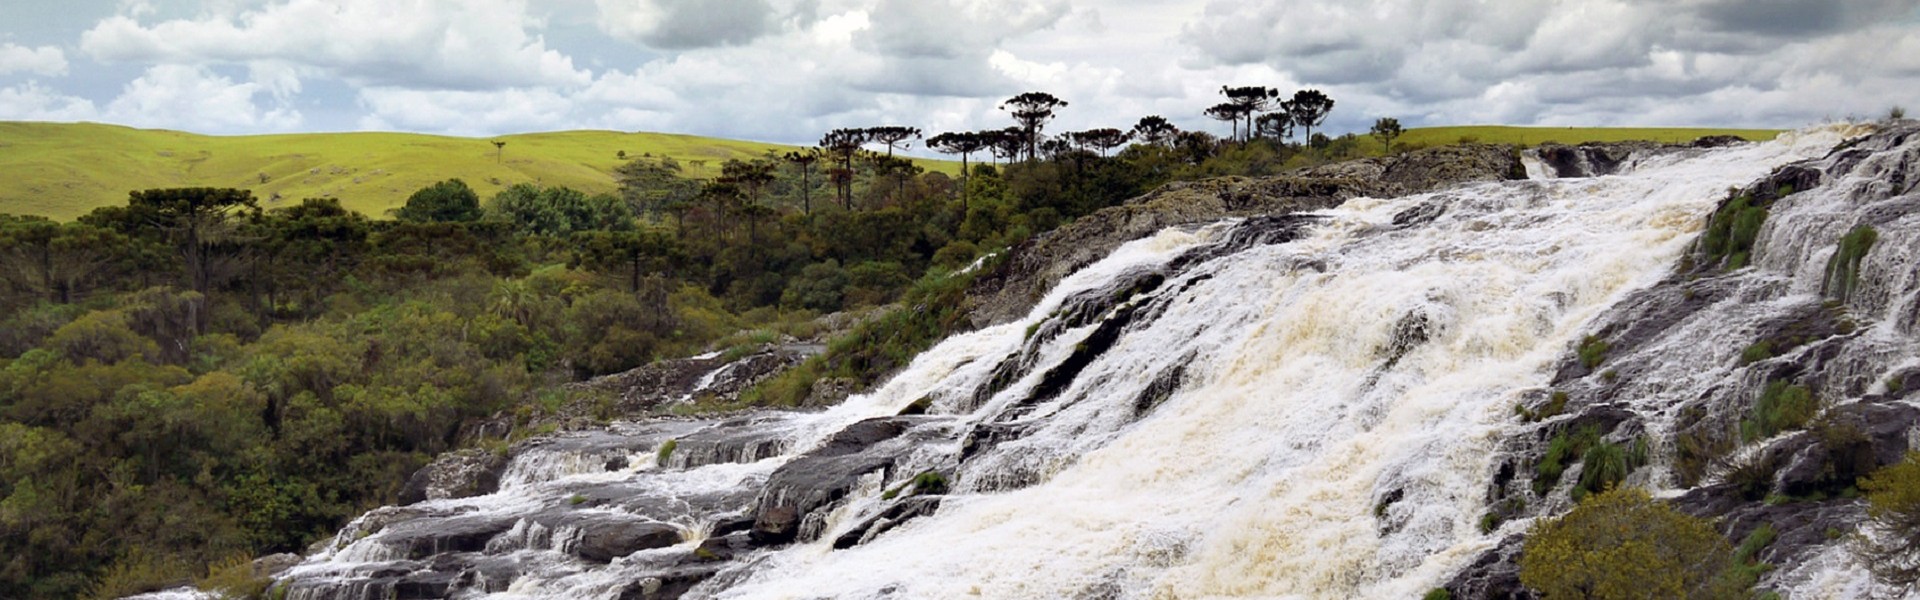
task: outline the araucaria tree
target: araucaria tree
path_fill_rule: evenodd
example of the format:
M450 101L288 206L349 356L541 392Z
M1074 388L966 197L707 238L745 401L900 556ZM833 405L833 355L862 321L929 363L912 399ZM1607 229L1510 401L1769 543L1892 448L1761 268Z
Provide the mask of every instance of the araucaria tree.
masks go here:
M920 138L922 134L921 130L917 128L901 126L882 126L865 129L866 134L871 141L883 144L888 148L888 156L892 157L896 148L903 149L907 148L907 140Z
M1334 105L1334 101L1319 90L1299 90L1285 105L1295 124L1303 128L1307 139L1312 140L1313 128L1324 122Z
M964 214L967 209L966 183L970 173L969 156L987 147L989 143L988 136L977 132L950 132L940 134L926 140L926 144L930 149L947 154L959 154L963 160L961 191L962 210Z
M824 136L818 145L825 150L837 164L829 172L830 177L836 186L836 192L845 210L852 210L852 184L855 171L853 162L862 145L872 141L866 129L850 129L845 128L832 130Z
M1294 124L1290 114L1284 110L1261 115L1255 120L1255 137L1284 140L1292 136Z
M231 218L242 213L259 214L260 208L249 190L202 188L140 190L131 194L128 208L131 216L157 231L161 231L179 252L189 285L196 292L206 294L212 286L215 245L232 232Z
M1229 138L1237 142L1240 137L1239 126L1243 117L1246 116L1245 107L1229 102L1219 104L1207 109L1204 114L1210 118L1231 123L1232 130Z
M1068 106L1067 102L1044 92L1027 92L1014 97L1002 103L999 108L1009 111L1019 126L1024 136L1028 161L1034 160L1041 131L1046 123L1054 117L1057 109Z
M1170 146L1180 132L1178 128L1164 118L1157 114L1141 118L1132 129L1132 135L1137 139L1146 143L1166 147Z
M1128 132L1113 128L1102 128L1073 133L1075 143L1083 147L1098 149L1104 158L1112 149L1125 145L1132 139L1132 135Z
M1404 130L1396 118L1388 117L1382 117L1375 122L1369 134L1381 141L1386 151L1391 152L1393 140L1403 134Z
M811 173L814 165L822 155L822 151L818 148L807 149L807 150L787 152L783 157L786 161L795 165L799 168L801 176L801 183L800 187L803 204L803 214L810 216L811 212L810 194L811 190Z
M1235 87L1223 86L1219 92L1227 97L1229 103L1237 107L1236 111L1245 122L1245 137L1251 137L1255 125L1254 121L1256 116L1273 109L1278 100L1279 94L1278 90L1261 86L1245 86Z

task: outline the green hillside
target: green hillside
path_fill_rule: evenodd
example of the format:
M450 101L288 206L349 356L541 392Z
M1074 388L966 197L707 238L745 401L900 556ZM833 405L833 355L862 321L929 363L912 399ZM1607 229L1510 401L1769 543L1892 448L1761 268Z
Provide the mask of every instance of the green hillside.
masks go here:
M631 158L647 154L676 158L693 177L713 177L724 160L760 157L768 151L786 152L790 146L669 134L578 131L475 138L395 133L345 133L239 136L206 136L172 131L135 129L113 125L0 122L0 213L33 214L68 220L101 206L122 204L131 189L194 186L234 187L252 190L267 208L290 205L308 197L335 197L349 208L377 217L398 206L416 189L447 178L462 178L485 198L508 185L527 182L566 186L592 193L615 190L611 170L623 162L617 157L622 150ZM927 160L921 164L931 170L958 172L958 164ZM507 142L498 157L492 139Z
M1549 142L1568 144L1641 140L1670 143L1685 143L1707 136L1730 135L1754 141L1771 140L1780 134L1781 130L1749 129L1662 128L1569 128L1547 127L1481 126L1448 126L1410 129L1395 144L1434 146L1466 142L1535 146Z

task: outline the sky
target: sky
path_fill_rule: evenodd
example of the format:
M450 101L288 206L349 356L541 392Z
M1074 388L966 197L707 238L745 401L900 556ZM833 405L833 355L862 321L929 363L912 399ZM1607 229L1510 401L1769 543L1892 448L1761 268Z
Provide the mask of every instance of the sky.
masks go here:
M1920 108L1920 0L376 0L0 0L0 120L88 121L216 134L381 130L476 136L573 129L669 132L808 145L832 128L908 124L932 133L1008 126L999 102L1024 91L1045 91L1068 101L1050 131L1130 126L1142 116L1160 114L1183 128L1227 133L1227 125L1202 116L1226 85L1321 90L1337 101L1324 131L1363 131L1380 116L1408 125L1675 126L1795 128L1832 120L1881 117L1898 104Z

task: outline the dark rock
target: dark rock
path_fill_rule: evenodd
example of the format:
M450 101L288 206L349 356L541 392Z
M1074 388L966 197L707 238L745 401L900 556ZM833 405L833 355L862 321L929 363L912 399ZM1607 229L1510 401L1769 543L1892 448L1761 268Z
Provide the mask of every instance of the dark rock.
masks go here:
M399 498L400 504L412 504L427 500L465 498L489 494L498 490L500 478L510 461L504 456L478 447L443 454L414 473L403 488Z
M801 537L804 519L815 511L839 501L855 486L860 476L890 467L902 448L875 449L878 445L904 434L915 420L913 416L870 419L853 424L838 432L819 448L783 465L771 475L756 505L752 538L757 544L768 545L790 542Z
M419 559L439 554L455 552L482 552L493 537L510 529L518 519L509 516L489 515L461 515L443 518L421 518L389 526L382 534L381 543L405 554L408 558Z
M750 530L753 526L755 519L752 514L722 517L713 522L710 535L717 537Z
M1636 141L1630 142L1584 143L1577 146L1568 146L1550 143L1541 145L1533 151L1545 166L1552 170L1554 177L1562 178L1581 177L1595 177L1619 173L1633 158L1640 158L1678 148L1653 142Z
M668 547L682 542L684 538L679 528L668 524L628 517L616 516L590 519L577 525L585 531L572 552L584 560L604 563L643 550Z
M696 559L703 561L728 561L751 550L753 545L749 535L744 532L737 532L729 535L711 537L703 541L695 550L693 554Z
M836 549L845 549L861 544L914 518L934 514L941 503L941 496L914 496L899 500L880 513L866 520L835 539L833 546Z
M1539 596L1519 582L1519 558L1524 545L1524 534L1514 534L1505 538L1495 547L1484 552L1444 585L1452 597L1462 599L1514 600L1536 600Z
M1744 138L1730 135L1713 135L1711 136L1704 136L1696 139L1689 144L1690 147L1699 148L1717 148L1730 146L1748 142Z

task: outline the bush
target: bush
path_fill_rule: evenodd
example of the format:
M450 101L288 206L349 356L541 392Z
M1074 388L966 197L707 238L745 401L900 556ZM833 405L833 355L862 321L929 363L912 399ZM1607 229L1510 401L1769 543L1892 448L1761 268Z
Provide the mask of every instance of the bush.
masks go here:
M1912 541L1920 538L1920 452L1909 452L1902 462L1886 467L1861 480L1860 487L1866 494L1868 517L1861 527L1861 533L1855 535L1851 549L1878 578L1895 585L1912 586L1920 582L1920 545Z
M1546 599L1681 598L1740 598L1746 592L1729 572L1734 565L1730 545L1706 521L1686 515L1635 489L1619 489L1591 496L1563 517L1539 521L1530 533L1520 560L1520 579L1523 584L1542 593Z
M1583 367L1590 370L1598 366L1604 362L1610 349L1610 345L1604 340L1596 336L1590 335L1584 338L1578 349L1578 357Z
M1730 270L1746 266L1760 230L1769 214L1765 204L1757 202L1750 196L1741 195L1728 201L1710 217L1707 230L1702 236L1699 248L1708 265L1721 265Z
M1785 381L1776 380L1769 383L1747 418L1741 422L1742 439L1748 442L1771 437L1783 431L1801 428L1809 421L1817 410L1817 403L1809 389L1803 386L1792 385Z
M1859 272L1864 258L1877 240L1877 231L1871 227L1863 225L1853 229L1842 239L1838 249L1829 261L1823 286L1823 293L1844 303L1859 286Z

